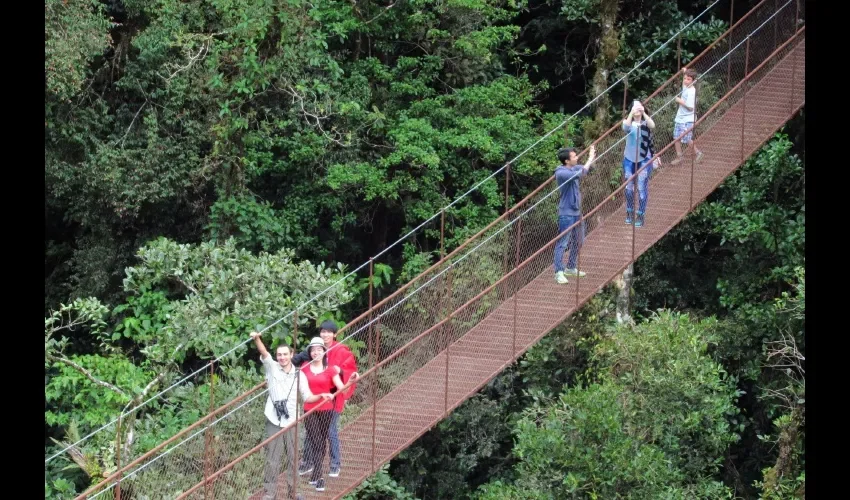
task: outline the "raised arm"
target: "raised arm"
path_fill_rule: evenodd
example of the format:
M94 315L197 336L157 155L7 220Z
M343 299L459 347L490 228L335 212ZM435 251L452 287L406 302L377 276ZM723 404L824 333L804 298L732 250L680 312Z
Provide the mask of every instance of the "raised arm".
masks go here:
M595 159L596 153L595 145L591 145L590 150L588 157L588 160L584 166L585 172L587 172L591 167Z
M250 336L253 340L260 354L261 360L265 359L271 355L263 343L261 339L261 334L257 332L251 332Z
M623 130L627 132L629 131L632 124L634 111L634 108L632 108L629 113L627 117L623 120L622 125Z

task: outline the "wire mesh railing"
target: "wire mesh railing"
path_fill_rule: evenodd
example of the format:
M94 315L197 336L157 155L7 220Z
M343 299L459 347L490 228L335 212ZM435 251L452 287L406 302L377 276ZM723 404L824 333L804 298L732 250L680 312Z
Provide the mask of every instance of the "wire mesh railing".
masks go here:
M402 289L347 325L350 346L359 357L364 375L341 420L342 427L358 426L356 435L350 432L348 462L373 470L396 443L391 445L394 428L412 425L413 420L433 421L442 417L468 389L457 389L451 385L456 367L452 356L464 335L486 318L491 318L508 297L514 297L514 308L525 307L516 294L552 266L552 248L557 240L557 190L551 179L506 214ZM798 24L793 2L784 2L778 11L764 2L688 66L699 72L697 111L711 108L711 112L700 118L694 131L694 142L699 143L702 129L710 129L746 92L742 80L753 67L768 68L765 63L783 38L774 38L768 26L788 40ZM589 237L623 206L627 183L622 182L621 168L623 133L615 134L618 124L595 143L600 154L591 173L581 182L586 206L597 206L582 218ZM260 443L212 474L202 475L194 488L181 495L242 495L257 487L257 467L263 458L257 452L264 443ZM212 463L208 445L204 451L196 445L185 445L186 451L170 453L172 464L138 470L129 484L143 483L152 490L150 498L171 498L167 484L178 484L158 470L198 479L197 463ZM668 144L658 155L662 158L672 150L673 97L680 91L681 82L673 78L643 102L651 110L656 123L656 144ZM610 267L621 269L634 259L638 228L630 226L631 238L610 242L609 251L591 257L586 251L579 252L579 267L589 269ZM380 404L426 368L434 379L444 383L440 391L433 386L416 389L414 400L422 402L416 414L393 414L392 408L380 408ZM472 346L473 355L488 362L507 363L518 353L516 333L512 339ZM259 410L240 407L227 418L246 423L244 428L227 428L235 435L242 434L241 447L263 440L257 433ZM691 166L691 188L669 198L667 205L674 211L689 210L693 205L693 158ZM592 279L576 278L576 306L580 302L582 281L593 287ZM656 203L650 203L651 210L664 210ZM526 299L545 302L550 296ZM634 187L640 175L640 171L630 181ZM371 416L371 430L363 418ZM737 92L720 101L731 89ZM513 325L515 333L526 325ZM123 477L129 478L133 471L126 470ZM517 314L505 319L517 322ZM297 432L297 426L281 432ZM664 165L663 169L684 169ZM220 455L231 459L235 453ZM190 475L186 467L196 467ZM443 401L433 400L436 393ZM773 43L773 50L763 49Z

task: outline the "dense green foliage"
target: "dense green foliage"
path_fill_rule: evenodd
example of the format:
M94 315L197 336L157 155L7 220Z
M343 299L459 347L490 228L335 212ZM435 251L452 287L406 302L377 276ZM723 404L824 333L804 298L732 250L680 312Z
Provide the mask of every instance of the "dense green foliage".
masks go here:
M600 51L611 50L611 83L711 2L702 0L683 10L673 1L616 1L616 31L606 32L600 17L601 0L159 0L45 1L45 452L52 454L245 340L248 332L277 320L418 225L587 102ZM352 494L356 498L790 498L804 493L805 365L805 129L799 119L773 140L635 265L635 326L615 326L613 294L607 289ZM214 382L216 402L224 402L261 381L253 352L243 346L165 397L122 421L124 456L146 451L206 413ZM63 455L46 466L45 497L67 498L116 469L114 428ZM375 295L380 298L435 261L440 253L438 220L375 263ZM551 174L553 148L582 142L598 130L582 115L531 151L511 172L511 197L522 197ZM452 249L502 212L504 201L498 176L446 212L446 247ZM345 322L366 306L368 282L361 272L298 313L301 343L324 317ZM675 46L670 45L629 79L630 96L648 94L676 68ZM688 61L727 26L709 17L684 34L682 60ZM287 320L271 328L272 345L292 339L294 324ZM605 103L614 116L624 95L618 88Z

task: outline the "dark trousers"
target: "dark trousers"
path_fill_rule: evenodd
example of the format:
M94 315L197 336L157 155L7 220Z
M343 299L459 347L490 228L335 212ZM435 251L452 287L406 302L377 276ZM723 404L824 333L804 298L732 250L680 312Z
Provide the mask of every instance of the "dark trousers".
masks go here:
M326 454L331 421L333 410L316 411L305 418L306 439L305 448L305 461L308 466L312 466L311 481L315 481L323 477L323 469L324 459Z

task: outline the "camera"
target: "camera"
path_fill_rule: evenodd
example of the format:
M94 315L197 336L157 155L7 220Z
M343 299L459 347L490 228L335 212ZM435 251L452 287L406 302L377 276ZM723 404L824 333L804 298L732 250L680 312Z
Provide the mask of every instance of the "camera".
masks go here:
M275 409L277 416L279 420L289 420L289 415L287 407L286 400L281 400L279 401L273 401L273 405Z

